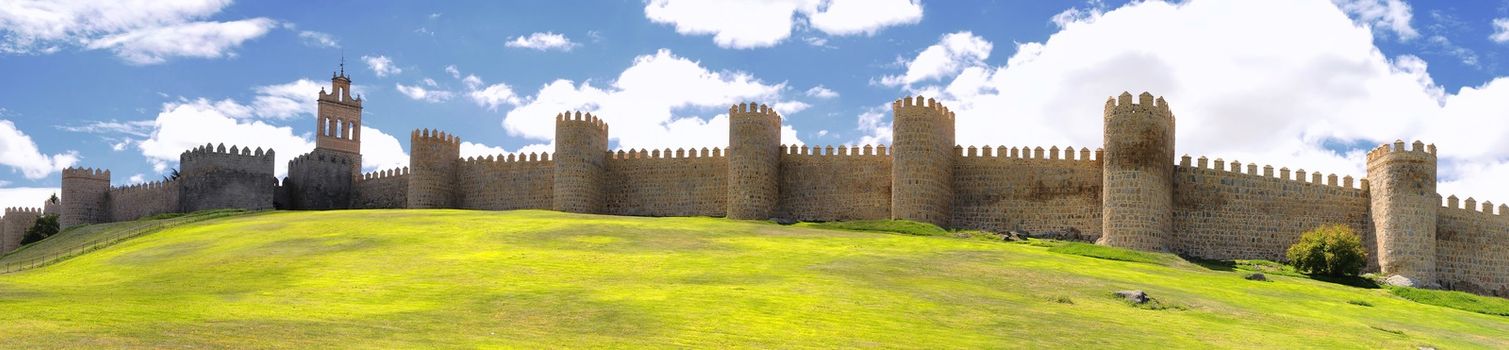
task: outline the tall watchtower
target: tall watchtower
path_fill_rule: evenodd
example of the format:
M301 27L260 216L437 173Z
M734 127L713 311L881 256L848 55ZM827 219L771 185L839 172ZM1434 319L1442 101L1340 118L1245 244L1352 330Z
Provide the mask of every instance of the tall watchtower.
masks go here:
M907 97L893 102L893 121L892 218L927 222L946 227L951 214L951 206L953 198L953 169L955 138L955 114L934 100L920 97Z
M780 125L781 116L766 105L748 103L731 106L729 110L730 127L729 132L727 217L733 219L768 219L774 215L779 201Z
M1104 109L1104 139L1102 211L1103 233L1099 243L1112 246L1153 251L1168 251L1172 246L1172 219L1175 119L1165 101L1146 92L1138 96L1138 103L1134 104L1132 95L1127 91L1116 98L1107 100Z
M331 91L327 93L322 87L317 101L316 150L325 150L341 153L354 161L352 174L359 174L361 167L360 150L363 100L359 97L353 97L350 90L351 80L344 72L344 63L343 61L338 72L333 72L331 80Z
M1436 270L1436 221L1440 198L1436 191L1437 159L1435 146L1416 141L1408 151L1403 140L1379 146L1367 154L1367 169L1371 214L1374 226L1377 258L1381 272L1385 275L1398 275L1409 279L1419 286L1432 287L1437 285Z
M61 189L62 195L62 212L59 218L60 230L75 226L109 222L111 218L109 211L109 193L111 177L110 170L81 168L69 168L62 171Z
M608 125L595 116L578 111L573 115L572 111L557 115L555 127L555 173L553 185L553 201L552 206L554 210L579 213L598 213L602 206L603 190L606 173L605 167L608 145Z
M457 165L459 158L460 138L437 130L422 129L414 131L411 136L410 168L411 172L408 187L407 207L414 209L449 209L458 207L457 180Z

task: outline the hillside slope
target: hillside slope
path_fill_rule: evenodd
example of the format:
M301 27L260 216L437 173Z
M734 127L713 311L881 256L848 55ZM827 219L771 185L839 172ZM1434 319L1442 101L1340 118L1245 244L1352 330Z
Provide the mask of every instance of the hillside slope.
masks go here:
M1275 275L1272 282L1245 281L1239 274L1182 263L1169 266L1098 259L1052 252L1038 246L970 239L826 230L707 218L646 218L579 215L540 211L488 212L447 210L274 212L219 219L157 232L50 266L0 277L0 348L106 347L177 347L392 348L505 346L531 348L560 347L833 348L837 347L966 348L1071 347L1116 348L1416 348L1509 348L1509 318L1413 303L1385 292ZM1121 289L1142 289L1172 308L1157 311L1134 307L1107 295Z

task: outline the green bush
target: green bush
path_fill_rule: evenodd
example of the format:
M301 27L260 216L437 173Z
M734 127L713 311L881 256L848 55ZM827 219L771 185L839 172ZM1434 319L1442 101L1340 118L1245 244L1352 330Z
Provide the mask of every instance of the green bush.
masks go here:
M1288 248L1286 255L1290 263L1298 271L1312 274L1330 276L1354 276L1359 274L1365 265L1367 254L1362 245L1361 239L1350 227L1343 225L1328 225L1303 233L1298 242Z
M29 244L59 233L58 215L48 215L39 217L34 223L33 226L26 231L21 242L22 245Z

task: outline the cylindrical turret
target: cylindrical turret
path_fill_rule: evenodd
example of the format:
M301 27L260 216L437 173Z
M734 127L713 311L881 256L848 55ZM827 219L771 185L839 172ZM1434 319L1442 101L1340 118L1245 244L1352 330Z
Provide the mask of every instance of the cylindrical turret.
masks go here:
M955 142L954 113L934 100L917 96L904 98L893 102L893 115L892 218L927 222L942 226L948 226L953 198L953 167Z
M778 113L766 106L747 103L732 106L729 110L730 123L728 156L729 172L728 182L727 217L734 219L768 219L774 215L779 201L780 126L781 118Z
M599 213L603 203L603 185L606 174L604 165L608 147L608 125L598 118L578 111L574 113L568 112L556 115L555 146L555 169L552 204L554 210L578 213Z
M411 172L408 188L408 208L423 209L457 208L456 177L456 164L459 159L460 138L435 130L424 129L414 131L411 136L411 155L410 166Z
M1391 145L1383 145L1371 151L1367 157L1367 175L1371 214L1374 227L1377 259L1381 272L1387 276L1398 275L1409 279L1417 286L1430 287L1438 285L1436 274L1436 221L1440 200L1436 190L1437 159L1434 145L1427 146L1419 141L1414 142L1411 149L1406 151L1404 141L1397 141Z
M62 171L61 189L62 195L62 212L59 219L60 230L75 226L108 222L110 218L108 199L108 194L110 186L110 172L106 170L79 168L69 168Z
M24 237L26 231L31 228L42 214L42 209L38 208L5 208L4 215L0 220L0 254L4 254L19 248Z
M1098 244L1152 251L1167 251L1173 247L1172 220L1175 118L1165 101L1146 92L1138 96L1139 102L1134 104L1132 94L1125 92L1117 98L1107 100L1104 110L1104 137L1102 211L1103 232Z

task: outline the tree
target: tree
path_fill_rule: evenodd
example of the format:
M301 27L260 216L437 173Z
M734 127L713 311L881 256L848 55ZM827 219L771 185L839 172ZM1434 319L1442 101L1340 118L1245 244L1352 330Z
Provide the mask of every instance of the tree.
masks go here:
M1305 273L1330 276L1354 276L1359 274L1366 263L1367 254L1362 245L1361 238L1347 225L1326 225L1303 233L1298 242L1288 248L1286 255L1291 264L1297 270Z
M58 215L46 215L38 218L35 222L33 226L26 231L21 244L23 245L32 243L46 238L59 233Z

